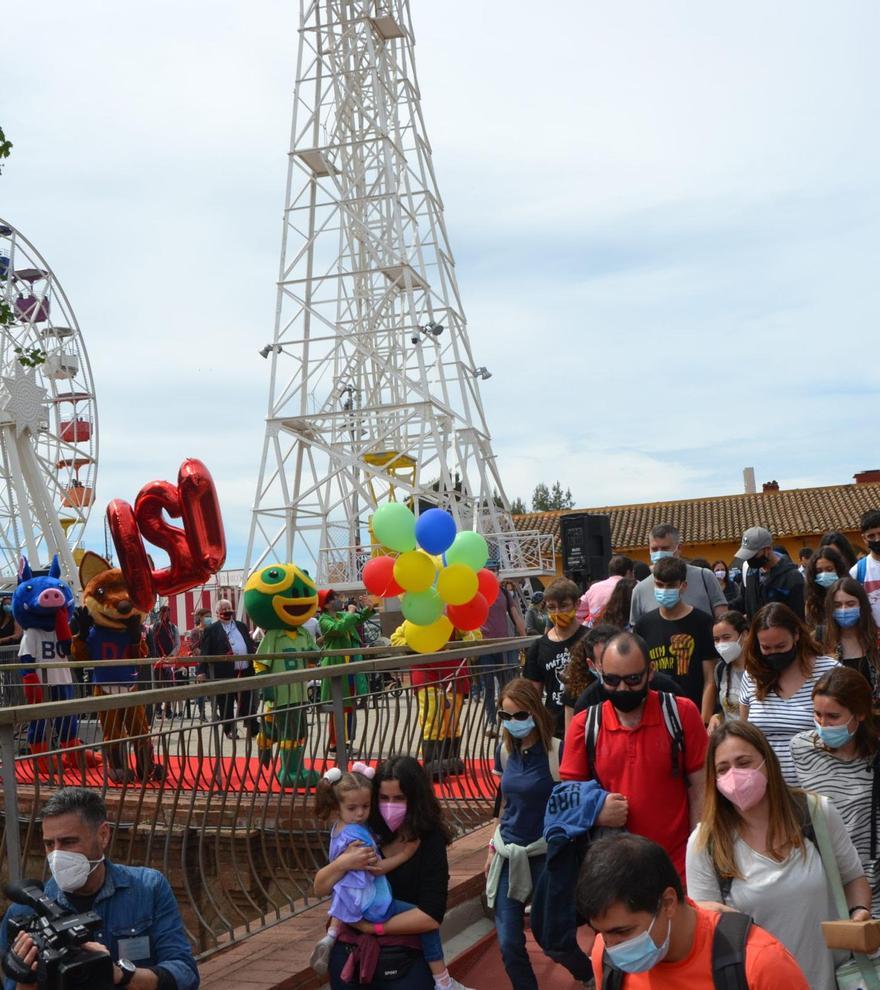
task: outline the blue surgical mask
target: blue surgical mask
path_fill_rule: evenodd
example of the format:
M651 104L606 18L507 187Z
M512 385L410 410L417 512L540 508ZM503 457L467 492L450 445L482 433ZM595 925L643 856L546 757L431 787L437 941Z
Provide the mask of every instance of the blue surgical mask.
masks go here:
M841 608L833 610L833 616L838 626L842 628L849 628L854 626L858 623L860 616L860 610L857 606L856 608Z
M656 563L660 560L666 558L673 557L674 555L673 551L665 550L650 551L650 559L652 564Z
M676 588L654 588L654 594L655 598L659 605L666 608L673 608L680 602L680 589Z
M657 946L650 935L658 916L655 915L650 927L638 935L614 946L606 946L605 950L612 966L626 973L641 973L651 969L667 955L671 934L671 919L669 919L666 937L662 945Z
M8 615L13 613L12 612L12 607L8 604L3 604L2 609L3 613Z
M814 580L819 586L826 589L832 585L838 580L838 575L834 572L823 571L816 574Z
M822 726L814 722L816 731L825 745L832 749L837 749L847 744L854 735L847 727L851 718L846 724L835 726Z
M504 726L506 729L514 738L521 739L529 735L535 728L535 723L531 715L528 719L522 720L511 719L506 722Z

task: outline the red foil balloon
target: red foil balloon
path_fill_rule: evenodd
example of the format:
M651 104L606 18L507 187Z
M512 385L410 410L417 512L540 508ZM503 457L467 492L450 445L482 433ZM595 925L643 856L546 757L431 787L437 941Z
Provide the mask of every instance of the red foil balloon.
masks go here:
M145 539L166 551L170 562L168 567L152 570L153 585L157 594L165 596L177 594L203 583L209 578L210 572L194 558L185 529L172 526L164 520L163 511L172 518L180 518L182 514L178 487L167 481L153 481L142 488L135 502L134 511L139 530Z
M219 502L213 480L207 468L199 459L190 458L182 464L178 477L178 485L184 528L194 559L199 562L212 574L220 570L226 559L226 542Z
M477 571L478 585L478 591L485 599L488 606L492 605L498 596L500 590L500 586L497 578L493 572L485 568Z
M366 563L363 570L362 577L366 589L372 594L383 598L396 596L402 594L404 589L395 581L393 574L395 559L388 556L381 556L373 558Z
M484 625L488 617L489 605L484 595L478 592L470 601L458 606L448 606L446 615L456 628L463 631L470 631L478 629Z
M137 609L142 612L149 612L152 608L156 598L150 565L137 525L132 507L125 500L115 499L108 504L106 517L121 569L125 577L131 600Z

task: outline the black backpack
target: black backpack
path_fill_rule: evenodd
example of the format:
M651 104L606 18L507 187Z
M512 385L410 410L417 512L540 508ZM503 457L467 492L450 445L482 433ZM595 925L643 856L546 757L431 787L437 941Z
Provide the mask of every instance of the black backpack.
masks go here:
M684 767L685 737L675 696L666 692L657 692L663 720L670 737L672 770L673 776L685 776ZM596 749L602 718L601 714L604 703L590 705L585 723L585 741L588 764L588 773L599 786L603 786L596 773L595 764Z
M721 913L713 935L712 954L712 975L714 987L718 990L748 990L745 967L746 945L750 928L753 922L750 916L737 912L730 911ZM605 953L603 955L602 990L623 990L627 974L611 966Z

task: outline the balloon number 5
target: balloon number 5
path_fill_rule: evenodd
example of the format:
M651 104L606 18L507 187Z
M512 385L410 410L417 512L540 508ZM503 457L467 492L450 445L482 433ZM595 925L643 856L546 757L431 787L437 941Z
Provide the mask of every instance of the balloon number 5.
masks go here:
M217 493L211 476L204 464L196 459L188 459L181 465L176 486L166 481L153 481L143 487L136 498L134 508L123 500L115 499L107 507L108 525L133 602L142 611L150 610L157 595L174 595L202 584L222 567L226 556L225 536ZM168 567L155 569L147 554L143 539L165 550L170 560ZM183 528L171 526L163 515L183 521Z

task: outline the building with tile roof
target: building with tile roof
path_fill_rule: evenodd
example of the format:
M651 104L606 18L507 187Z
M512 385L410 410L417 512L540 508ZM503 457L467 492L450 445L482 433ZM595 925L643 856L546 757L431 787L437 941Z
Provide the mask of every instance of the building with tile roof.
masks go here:
M557 563L561 574L561 548L559 538L559 517L568 513L606 514L610 517L612 552L626 554L634 559L648 561L647 536L652 527L661 523L671 523L682 533L684 556L730 562L740 545L742 534L751 526L760 525L770 530L776 543L783 545L794 561L801 547L816 548L823 534L831 529L844 533L858 550L861 546L859 524L861 517L867 510L880 507L880 472L866 472L855 477L871 479L850 484L779 491L770 484L761 492L672 501L529 513L514 517L517 528L553 535L556 541Z

